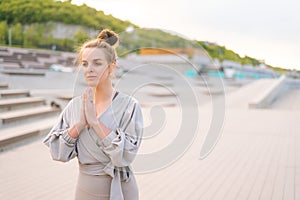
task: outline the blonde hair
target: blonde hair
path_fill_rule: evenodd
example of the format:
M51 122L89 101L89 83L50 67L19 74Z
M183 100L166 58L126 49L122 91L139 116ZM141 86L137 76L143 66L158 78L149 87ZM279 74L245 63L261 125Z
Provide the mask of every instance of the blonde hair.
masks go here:
M87 48L99 48L104 50L104 53L108 63L110 64L116 61L117 57L116 51L115 48L117 48L119 41L118 35L114 32L108 29L104 29L98 34L97 38L86 42L78 48L78 55L76 61L77 65L80 66L80 63L82 59L82 55L83 51Z

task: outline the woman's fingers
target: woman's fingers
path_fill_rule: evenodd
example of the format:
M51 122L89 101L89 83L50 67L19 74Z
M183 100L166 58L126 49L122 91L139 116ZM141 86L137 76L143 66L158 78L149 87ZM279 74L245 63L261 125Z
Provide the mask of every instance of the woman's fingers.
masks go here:
M85 110L85 105L86 97L84 93L83 95L81 107L81 111L80 120L81 122L86 124L87 122L86 123Z
M85 115L87 123L91 126L92 125L96 123L97 121L96 110L95 106L93 102L93 92L92 88L88 88L86 91L85 96L86 96L85 107Z
M89 88L88 94L89 98L89 100L92 104L93 102L93 92L92 88Z

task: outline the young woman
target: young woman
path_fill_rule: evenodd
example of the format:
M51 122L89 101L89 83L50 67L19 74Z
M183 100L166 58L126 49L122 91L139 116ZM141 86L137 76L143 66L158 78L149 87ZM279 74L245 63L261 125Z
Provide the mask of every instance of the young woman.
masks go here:
M135 200L139 199L138 189L136 181L130 165L133 161L140 145L143 131L143 119L140 106L137 100L130 96L115 90L112 85L111 78L116 66L116 54L115 47L118 43L118 36L113 32L106 29L99 34L97 39L89 41L83 44L78 53L78 62L83 71L88 88L83 95L73 98L61 113L58 122L43 141L49 147L53 159L59 161L66 162L75 157L78 157L79 169L79 173L75 197L78 200Z

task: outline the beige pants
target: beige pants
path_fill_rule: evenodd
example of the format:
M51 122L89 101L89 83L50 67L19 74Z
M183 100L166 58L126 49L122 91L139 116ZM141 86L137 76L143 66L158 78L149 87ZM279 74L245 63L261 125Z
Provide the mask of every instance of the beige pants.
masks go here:
M78 200L109 200L110 198L110 190L112 178L108 175L102 175L98 176L88 175L80 172L78 178L77 186L76 190L75 199ZM138 189L136 181L134 175L132 175L128 182L121 182L123 194L124 196L124 200L138 200L139 198Z

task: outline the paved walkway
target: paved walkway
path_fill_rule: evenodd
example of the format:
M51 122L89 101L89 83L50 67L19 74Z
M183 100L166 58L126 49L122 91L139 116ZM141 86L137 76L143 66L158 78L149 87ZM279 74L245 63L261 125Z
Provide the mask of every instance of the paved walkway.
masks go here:
M273 199L296 200L300 199L300 110L273 110L269 109L257 110L250 110L242 106L233 106L234 102L239 104L234 92L228 98L225 121L222 136L211 154L203 160L199 160L200 150L210 124L211 108L209 103L199 107L200 115L200 125L197 136L188 151L178 160L171 165L155 172L136 175L140 190L140 200L167 199L215 200L226 199L230 200L257 199L267 200ZM66 163L53 162L47 149L39 140L29 144L0 154L0 199L19 200L73 199L78 170L76 160ZM145 141L142 145L140 152L149 152L152 146L154 151L171 141L167 135L170 129L169 123L174 125L175 119L167 116L166 130L161 135L159 139L153 139L151 147L151 141ZM177 113L176 108L169 107L167 112L171 115Z

